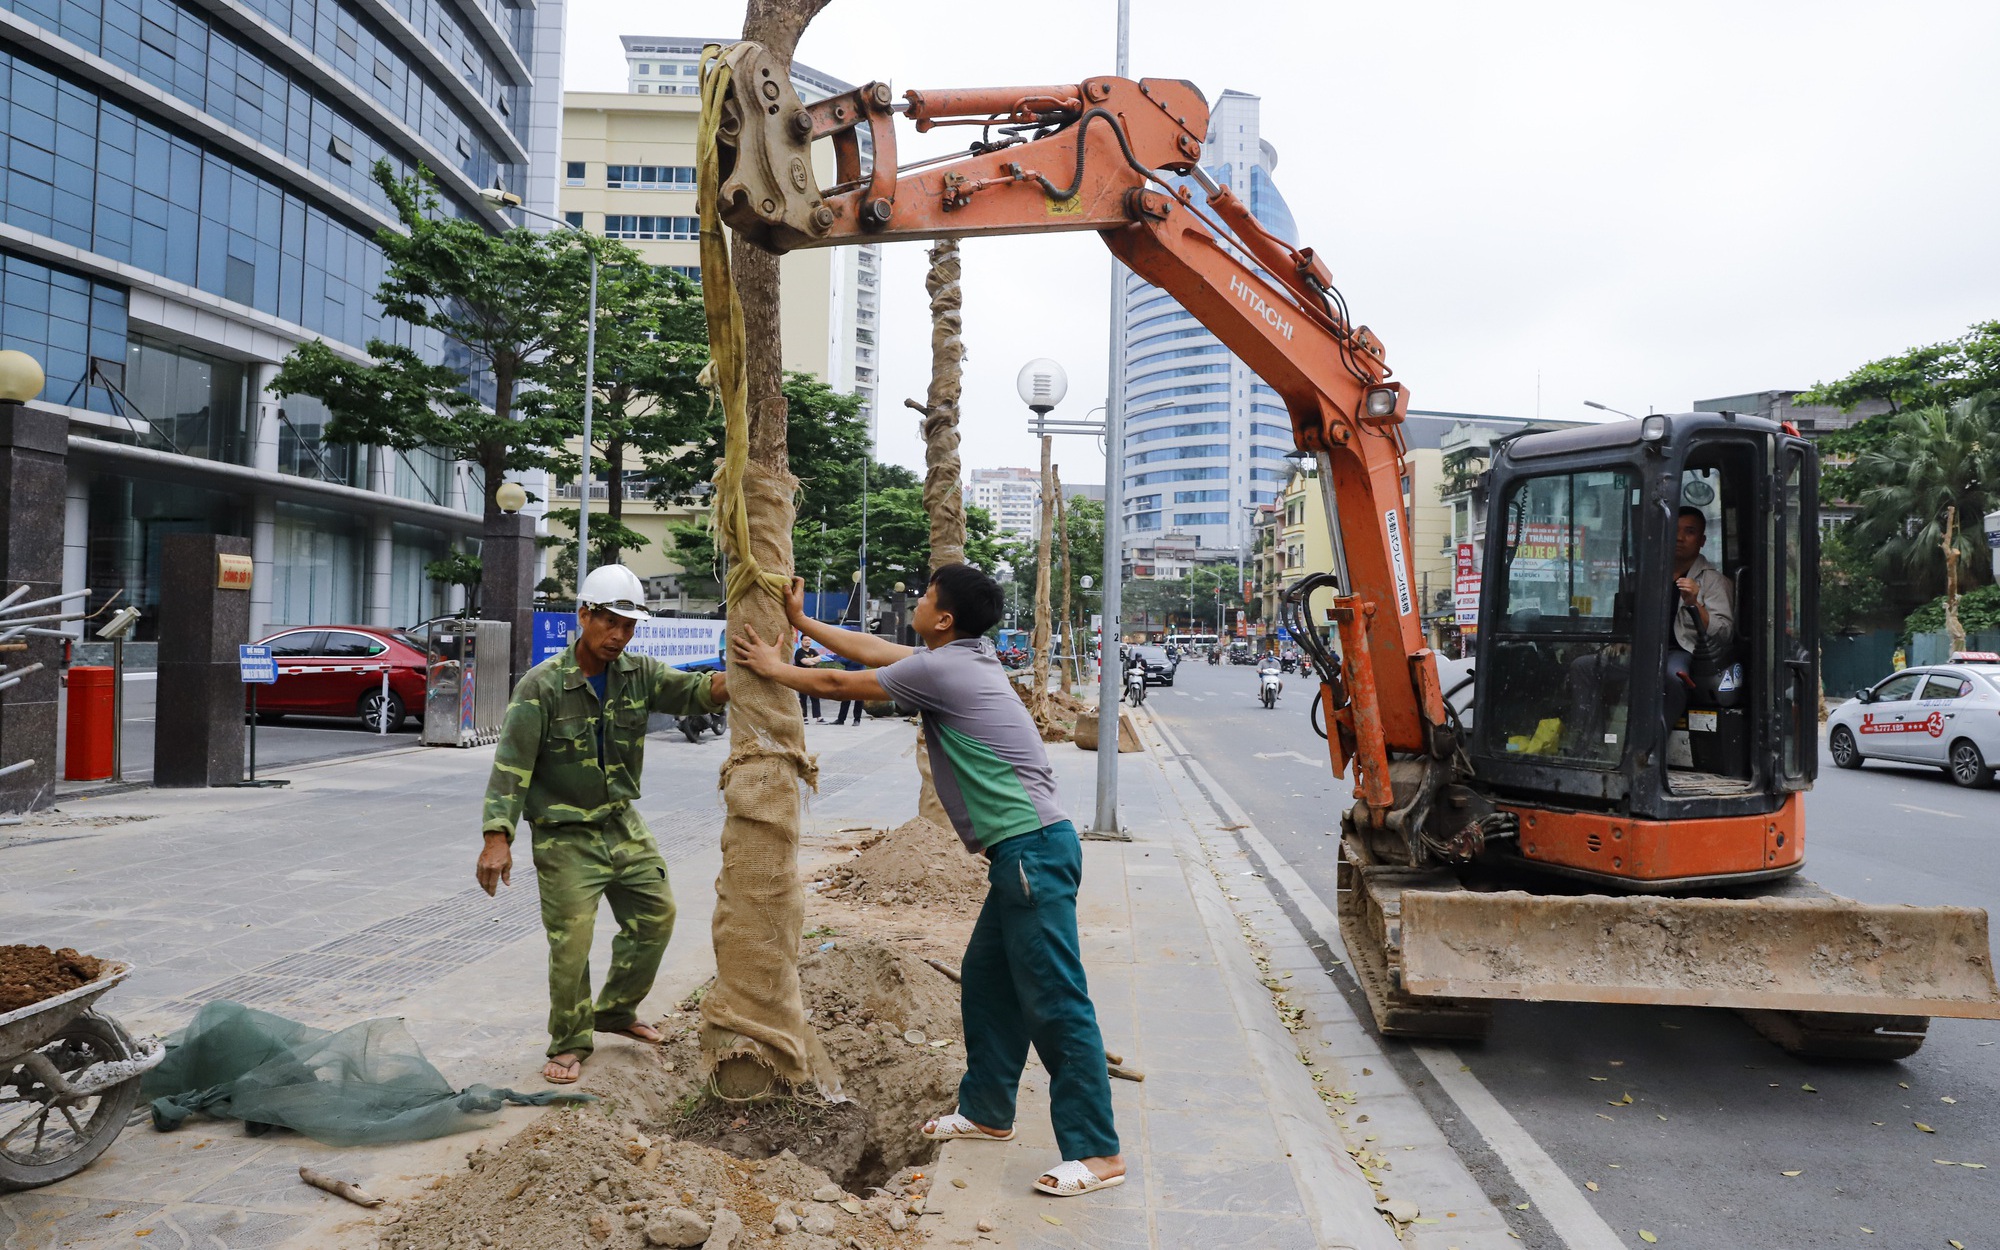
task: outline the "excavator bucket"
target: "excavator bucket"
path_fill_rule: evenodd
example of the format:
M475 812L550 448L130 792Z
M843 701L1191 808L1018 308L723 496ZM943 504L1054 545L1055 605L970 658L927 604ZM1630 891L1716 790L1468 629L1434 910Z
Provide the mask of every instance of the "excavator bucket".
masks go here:
M1401 989L1413 996L1709 1006L1773 1012L2000 1019L2000 987L1996 987L1985 910L1865 904L1825 894L1800 881L1789 896L1781 891L1748 898L1570 895L1411 889L1400 893Z

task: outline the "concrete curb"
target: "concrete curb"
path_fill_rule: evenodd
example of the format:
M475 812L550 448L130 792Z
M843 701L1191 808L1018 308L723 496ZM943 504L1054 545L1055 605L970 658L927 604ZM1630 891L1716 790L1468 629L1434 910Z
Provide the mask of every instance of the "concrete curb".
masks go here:
M1299 1061L1297 1048L1265 990L1230 906L1208 868L1208 858L1191 826L1176 836L1196 905L1220 964L1236 1014L1244 1029L1246 1051L1264 1088L1317 1242L1325 1250L1395 1250L1401 1243L1375 1208L1374 1188L1362 1174L1324 1110L1308 1071Z

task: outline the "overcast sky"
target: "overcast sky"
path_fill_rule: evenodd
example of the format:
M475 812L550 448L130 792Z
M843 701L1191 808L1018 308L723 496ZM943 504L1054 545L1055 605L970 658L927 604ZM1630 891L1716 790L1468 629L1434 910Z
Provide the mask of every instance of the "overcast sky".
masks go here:
M1901 5L1736 0L1732 3L1343 3L1132 0L1131 74L1193 80L1212 101L1226 88L1262 96L1264 136L1278 148L1276 176L1306 243L1323 255L1356 318L1374 328L1418 409L1586 418L1586 398L1632 412L1685 410L1695 399L1812 384L1907 347L1957 336L1976 320L2000 316L2000 83L2000 3L1917 0ZM1066 365L1071 389L1060 415L1081 416L1105 395L1110 258L1092 234L972 240L966 244L964 455L968 467L1035 464L1037 453L1012 383L1022 362L1046 354ZM834 0L805 33L798 59L852 83L881 78L902 89L1068 82L1115 71L1115 0L1020 6ZM570 90L623 90L621 35L726 36L741 31L742 0L642 4L627 0L570 0L566 84ZM930 368L922 243L885 248L880 458L921 468L922 446L904 397L922 397ZM1056 443L1067 481L1102 480L1097 446L1072 437ZM906 157L935 150L900 131Z

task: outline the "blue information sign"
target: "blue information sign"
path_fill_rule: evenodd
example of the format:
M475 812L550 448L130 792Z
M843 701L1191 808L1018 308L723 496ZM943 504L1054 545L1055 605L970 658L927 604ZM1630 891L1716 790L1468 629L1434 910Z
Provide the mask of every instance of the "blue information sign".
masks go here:
M277 668L271 647L263 645L243 644L239 646L239 660L241 681L247 684L275 684L278 677Z

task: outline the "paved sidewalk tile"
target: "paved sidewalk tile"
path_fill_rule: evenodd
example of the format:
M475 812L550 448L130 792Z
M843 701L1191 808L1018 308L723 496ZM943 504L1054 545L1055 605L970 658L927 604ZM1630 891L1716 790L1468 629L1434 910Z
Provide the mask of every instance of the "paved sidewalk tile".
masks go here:
M1198 911L1190 874L1209 870L1186 859L1192 831L1153 751L1120 757L1120 803L1130 842L1086 841L1080 922L1090 984L1108 1046L1147 1077L1142 1083L1111 1082L1128 1179L1123 1187L1063 1200L1033 1192L1033 1180L1057 1160L1047 1128L1048 1103L1043 1073L1031 1062L1022 1087L1014 1142L953 1142L940 1157L934 1201L943 1208L935 1235L949 1245L1154 1250L1209 1246L1240 1250L1314 1250L1319 1245L1267 1088L1245 1045L1245 1029L1210 928ZM1050 749L1070 811L1087 811L1094 786L1095 755L1056 745ZM1356 1232L1362 1239L1388 1231L1377 1222Z

